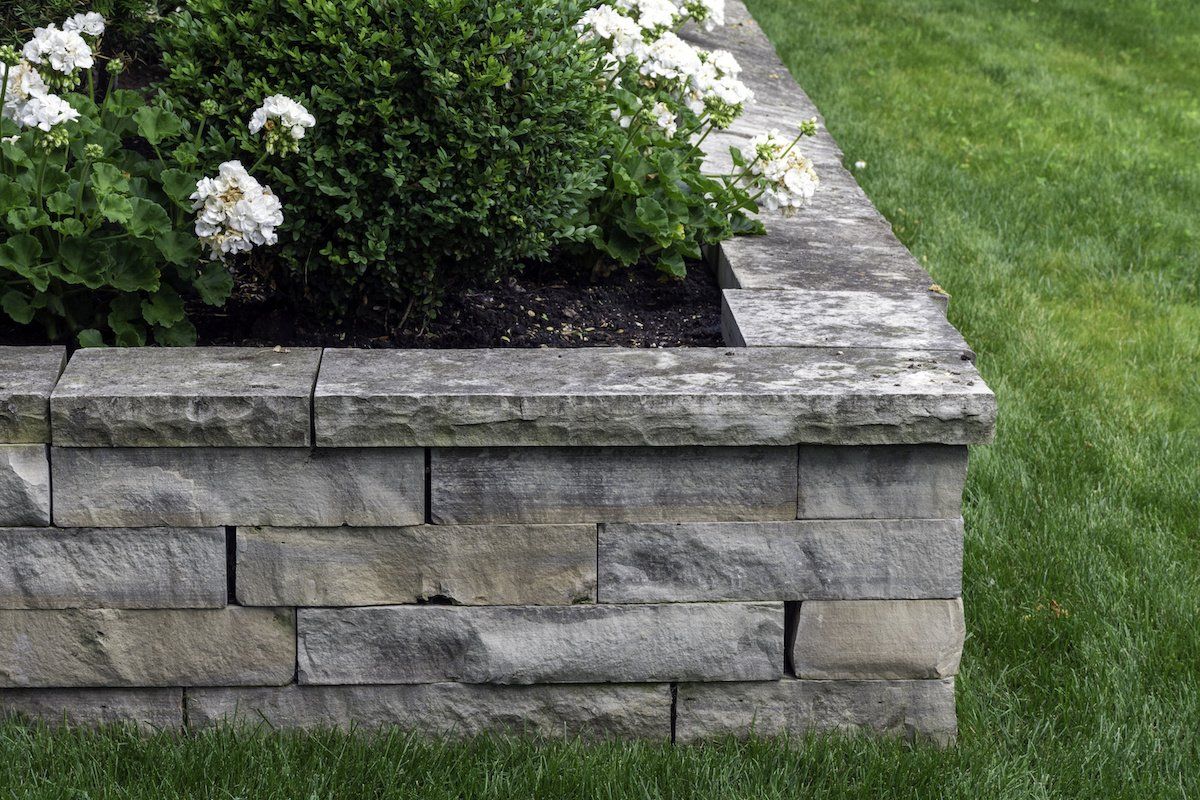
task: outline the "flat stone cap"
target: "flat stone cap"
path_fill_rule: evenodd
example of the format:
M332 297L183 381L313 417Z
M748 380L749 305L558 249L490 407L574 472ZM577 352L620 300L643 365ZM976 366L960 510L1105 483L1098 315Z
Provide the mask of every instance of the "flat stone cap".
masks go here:
M42 443L50 441L50 397L66 359L66 348L61 346L0 346L0 443Z
M259 348L209 347L201 348L135 348L79 350L74 354L50 400L54 445L68 447L281 446L309 446L311 442L311 396L321 356L320 348Z
M316 444L320 447L395 446L635 446L935 443L968 444L991 440L995 418L995 401L971 362L952 352L866 349L736 348L653 349L585 348L552 350L326 350L314 397Z
M736 346L866 348L913 350L947 350L973 357L973 353L961 335L946 318L944 306L924 292L899 292L776 290L753 291L728 289L723 292L723 324L726 341Z

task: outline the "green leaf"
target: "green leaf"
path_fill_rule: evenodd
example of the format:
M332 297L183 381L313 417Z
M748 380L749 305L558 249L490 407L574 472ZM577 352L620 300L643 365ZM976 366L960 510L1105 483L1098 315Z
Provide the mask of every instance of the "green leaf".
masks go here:
M125 292L147 291L153 292L158 290L160 283L160 275L157 251L151 243L133 239L113 244L110 254L105 263L106 282L115 289ZM140 308L135 315L140 318Z
M141 302L142 317L150 324L167 328L184 319L185 315L183 301L176 291L168 285L161 285L160 290Z
M7 142L0 142L0 153L7 160L16 164L17 166L29 168L33 166L33 162L19 145L19 144Z
M28 192L16 182L6 176L0 175L0 214L6 214L11 210L27 206L30 202L30 197Z
M92 328L81 330L76 337L81 348L91 348L106 347L102 334L97 330Z
M182 131L182 122L174 113L162 108L149 106L138 109L131 117L137 125L138 133L151 144L156 146L166 140L177 137Z
M127 224L133 216L133 205L128 197L117 194L105 194L97 196L98 204L98 209L103 217L108 221L120 224Z
M9 227L17 231L26 231L50 225L50 218L43 210L30 206L25 207L12 209L6 217Z
M200 259L199 241L191 234L185 231L169 230L155 237L154 242L158 250L167 261L178 266L191 267Z
M39 291L43 291L49 286L49 275L43 266L38 263L42 253L42 247L37 238L28 234L20 234L9 237L7 242L0 244L0 268L7 269L25 278Z
M190 197L196 190L197 181L194 176L177 169L164 169L160 175L160 179L165 193L177 204L186 209L190 209L192 204Z
M686 276L686 266L682 255L677 252L672 251L662 253L659 257L656 264L657 269L670 275L678 278L682 278Z
M636 209L636 218L644 227L660 238L666 238L670 236L669 221L665 208L658 201L651 197L642 197L637 200Z
M27 324L31 322L34 316L35 310L26 295L16 290L10 290L0 297L0 307L15 321L21 324Z
M46 205L49 211L62 216L75 214L75 197L67 192L60 191L52 194L46 199Z
M82 237L86 231L82 221L72 217L52 222L50 227L64 236L69 237Z
M60 279L73 284L81 284L93 289L99 288L104 285L104 251L99 251L84 238L68 238L61 243L58 252L58 261L50 268Z
M124 195L129 191L129 175L115 165L105 162L99 162L92 165L91 184L92 189L98 196L115 194Z
M140 321L141 317L141 311L139 298L132 294L117 296L112 302L107 320L114 333L116 344L120 346L141 346L145 344L146 331Z
M222 305L232 292L233 286L233 279L231 274L225 266L219 262L210 262L203 270L199 277L193 283L203 302L209 305L218 306Z
M137 196L129 198L132 208L132 212L130 218L126 224L126 228L131 235L138 238L151 238L171 231L171 222L165 210L158 203Z
M190 321L184 319L169 327L155 327L153 331L155 340L159 345L171 347L188 347L196 345L197 331Z

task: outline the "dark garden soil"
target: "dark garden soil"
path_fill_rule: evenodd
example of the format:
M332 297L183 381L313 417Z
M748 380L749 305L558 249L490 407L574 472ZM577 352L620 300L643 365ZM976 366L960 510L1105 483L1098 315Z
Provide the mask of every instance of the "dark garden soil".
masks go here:
M315 346L378 348L444 348L617 346L648 347L721 346L720 291L710 270L696 263L683 281L666 280L649 268L622 270L596 280L551 266L530 269L499 284L455 292L447 296L435 319L427 322L373 319L338 325L320 323L313 315L293 306L266 288L242 279L224 309L199 306L188 309L202 345Z

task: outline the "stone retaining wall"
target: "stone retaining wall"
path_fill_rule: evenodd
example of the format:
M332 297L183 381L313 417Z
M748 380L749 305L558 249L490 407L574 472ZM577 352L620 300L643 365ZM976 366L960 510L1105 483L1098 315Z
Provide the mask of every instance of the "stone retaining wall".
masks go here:
M89 724L128 720L148 729L200 728L226 720L286 727L393 725L425 733L462 735L489 731L693 741L731 734L860 729L948 741L955 735L954 684L963 642L961 506L968 446L991 438L996 402L974 368L974 355L944 317L945 302L845 171L835 144L824 133L811 148L824 184L812 208L797 217L772 219L768 237L733 241L713 256L725 291L726 348L665 350L369 351L297 349L89 350L67 356L62 348L0 348L0 712ZM738 128L710 138L711 160L755 130L815 114L740 4L731 5L730 26L697 39L736 52L760 101Z

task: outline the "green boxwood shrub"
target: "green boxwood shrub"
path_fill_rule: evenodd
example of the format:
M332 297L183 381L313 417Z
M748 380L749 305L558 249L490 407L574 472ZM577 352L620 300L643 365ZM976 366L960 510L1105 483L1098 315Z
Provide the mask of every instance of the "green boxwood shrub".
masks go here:
M304 103L318 120L301 152L264 169L264 180L281 196L287 212L278 250L285 276L323 307L336 311L416 308L430 314L447 286L497 277L521 262L547 258L556 247L587 238L586 209L601 176L601 117L607 114L596 54L580 47L571 26L581 13L572 0L192 0L158 27L168 77L162 87L177 113L198 115L202 100L214 100L219 110L208 130L237 132L232 138L209 140L214 156L235 157L251 143L246 117L267 95L280 91Z

